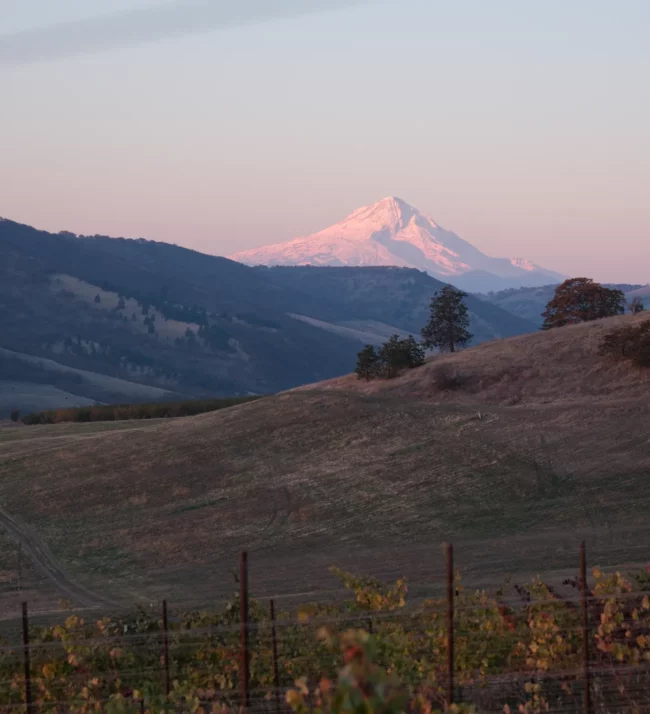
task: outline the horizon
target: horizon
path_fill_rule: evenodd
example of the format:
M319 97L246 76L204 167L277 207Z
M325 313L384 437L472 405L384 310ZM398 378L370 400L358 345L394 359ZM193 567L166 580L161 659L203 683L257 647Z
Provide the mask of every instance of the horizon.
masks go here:
M210 253L190 245L184 245L171 241L158 241L157 239L144 236L127 236L109 235L94 233L77 233L66 228L56 229L41 227L30 224L25 224L40 230L44 230L53 234L60 233L69 232L81 238L92 237L95 235L101 235L108 238L134 240L145 240L153 242L158 242L198 252L207 256L225 258L236 262L240 262L235 255L223 255L214 253ZM400 197L394 196L387 196L367 206L361 206L357 208L365 208L382 202L388 200L393 200L403 203L408 207L414 209L426 217L434 221L438 227L445 228L444 226L440 226L433 218ZM650 280L642 281L618 280L600 280L596 278L591 278L606 284L621 284L650 285ZM526 258L525 256L515 255L510 256L489 256L487 257L505 258L512 261L520 260ZM284 244L296 239L305 238L310 236L294 236L294 238L282 241L278 244L265 244L261 247ZM546 265L542 266L535 264L537 268L553 271L554 267ZM10 217L0 216L0 221L5 220L16 222ZM444 276L438 275L433 276L440 280L445 280ZM580 274L576 273L573 275L567 275L564 277L576 277ZM308 263L298 263L295 265L312 265ZM318 267L327 267L317 264L312 264ZM450 283L453 283L453 277L450 275ZM414 267L409 269L420 270L420 268ZM351 214L344 217L341 220L348 218ZM375 267L391 267L379 265ZM589 277L582 274L581 277ZM253 265L248 263L243 263L247 265ZM529 289L536 289L532 287Z
M0 172L1 213L10 219L52 231L145 238L179 245L214 255L226 255L313 234L385 196L398 196L490 257L523 257L543 267L569 275L584 274L602 282L649 283L650 245L647 234L646 186L650 185L650 92L643 80L650 69L643 28L650 22L650 6L641 0L625 0L613 11L605 0L522 8L513 0L503 0L486 9L478 0L463 0L451 7L414 0L405 3L340 0L331 10L320 0L307 5L285 0L270 11L260 2L191 2L181 30L174 28L182 5L141 0L98 1L92 13L78 0L64 0L53 7L43 0L4 8L0 77L0 88L7 106Z

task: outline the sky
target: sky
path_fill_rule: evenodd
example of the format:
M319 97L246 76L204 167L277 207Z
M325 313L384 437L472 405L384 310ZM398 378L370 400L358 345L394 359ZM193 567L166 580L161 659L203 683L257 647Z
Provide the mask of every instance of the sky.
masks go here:
M354 209L390 195L399 196L492 256L522 256L551 269L606 281L650 283L650 57L648 0L546 0L542 3L513 0L167 0L0 0L0 215L45 229L162 240L220 255L309 234L340 220Z

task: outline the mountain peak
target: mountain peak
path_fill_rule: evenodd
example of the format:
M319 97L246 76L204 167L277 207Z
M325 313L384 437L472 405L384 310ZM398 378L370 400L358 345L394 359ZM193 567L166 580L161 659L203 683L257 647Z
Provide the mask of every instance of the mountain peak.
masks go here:
M389 196L382 199L373 205L378 206L385 206L393 210L406 211L416 212L416 209L401 198L394 196Z
M352 223L363 224L373 226L377 229L387 229L394 231L406 228L414 218L424 218L418 210L402 199L394 196L389 196L375 203L359 208L336 226L341 226ZM433 222L428 219L433 227Z
M439 226L433 220L399 197L388 196L372 204L361 207L336 224L309 236L294 239L289 242L241 252L231 256L233 260L255 265L384 266L410 267L425 271L431 275L445 280L473 272L489 273L497 280L504 278L520 280L522 285L527 284L541 273L546 273L540 284L552 282L549 273L523 259L501 259L489 257L454 233Z

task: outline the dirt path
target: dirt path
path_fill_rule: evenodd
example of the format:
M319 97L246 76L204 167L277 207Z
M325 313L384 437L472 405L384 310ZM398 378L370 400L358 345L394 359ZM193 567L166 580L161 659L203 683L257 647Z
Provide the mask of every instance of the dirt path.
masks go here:
M89 607L104 606L115 606L116 603L87 589L83 585L76 583L63 571L46 545L31 529L19 523L9 514L0 508L0 526L4 529L20 543L23 549L32 560L39 571L55 584L58 588L72 599L74 603Z

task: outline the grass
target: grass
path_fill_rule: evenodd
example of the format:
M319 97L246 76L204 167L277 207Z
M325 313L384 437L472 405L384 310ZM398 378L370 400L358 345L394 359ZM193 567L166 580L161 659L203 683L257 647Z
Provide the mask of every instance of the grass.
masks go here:
M364 383L348 377L232 408L179 420L114 424L65 424L0 431L0 504L34 526L61 561L88 587L107 589L116 598L161 598L191 605L230 595L234 584L230 575L240 549L250 550L255 595L276 594L333 587L325 568L334 562L348 569L388 577L405 574L417 582L437 581L444 571L439 543L456 542L459 564L478 583L500 579L507 571L524 575L539 561L561 574L575 571L578 540L587 537L591 561L606 564L645 561L647 475L650 470L648 376L625 365L612 364L598 355L598 341L615 320L487 344L457 355L442 357L393 381ZM430 374L443 361L473 377L466 387L452 393L436 391Z
M174 515L193 511L214 506L224 502L228 499L222 498L213 499L200 501L196 503L186 504L174 509L170 513L170 515Z

